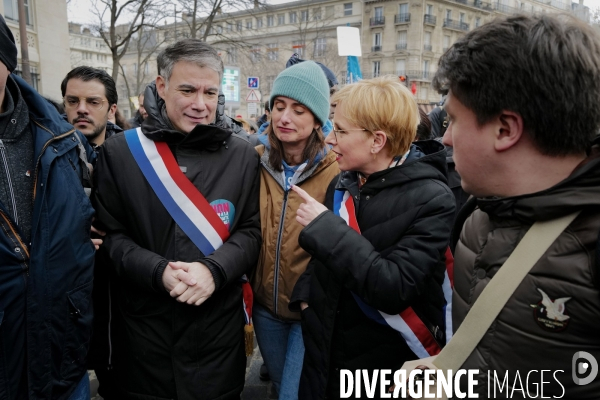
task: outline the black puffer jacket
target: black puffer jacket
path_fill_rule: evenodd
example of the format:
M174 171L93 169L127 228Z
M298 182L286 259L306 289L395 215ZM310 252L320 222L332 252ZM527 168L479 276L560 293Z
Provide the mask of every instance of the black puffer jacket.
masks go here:
M339 397L339 369L399 369L406 360L417 358L397 332L366 317L353 298L352 292L375 308L389 314L397 314L410 306L433 330L438 327L438 342L445 343L444 298L442 289L445 267L444 253L448 243L454 212L454 200L445 178L446 165L444 146L434 141L419 142L421 152L413 145L410 156L403 165L373 173L359 191L355 173L347 172L342 174L338 183L332 182L327 193L326 206L332 210L334 188L348 189L354 198L361 235L354 231L340 218L329 211L322 214L302 230L299 240L300 245L313 256L307 272L302 276L295 287L290 308L297 309L300 301L308 301L309 307L302 312L303 332L306 350L299 394L303 400Z
M142 125L142 130L149 139L167 142L180 166L186 166L186 175L210 202L224 200L230 202L230 238L216 251L206 258L170 216L144 177L130 151L123 134L110 137L102 146L96 168L97 185L94 198L99 221L107 232L105 245L117 271L121 289L118 301L124 325L121 352L114 354L116 373L128 399L173 399L186 400L238 398L244 384L245 366L242 301L242 292L238 279L256 265L261 244L259 220L259 156L247 141L225 129L221 119L210 125L198 125L187 136L171 129L161 115L163 103L154 91L146 91L145 106L149 115ZM169 260L199 261L207 265L215 279L216 290L212 296L199 307L178 303L162 286L162 274Z

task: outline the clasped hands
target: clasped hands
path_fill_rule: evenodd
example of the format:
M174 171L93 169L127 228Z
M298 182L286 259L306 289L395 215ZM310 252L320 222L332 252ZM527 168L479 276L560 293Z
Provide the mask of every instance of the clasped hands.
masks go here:
M175 298L180 302L198 306L204 302L213 294L215 287L213 276L209 269L203 264L199 262L192 262L190 263L178 261L169 263L164 271L162 279L165 289Z

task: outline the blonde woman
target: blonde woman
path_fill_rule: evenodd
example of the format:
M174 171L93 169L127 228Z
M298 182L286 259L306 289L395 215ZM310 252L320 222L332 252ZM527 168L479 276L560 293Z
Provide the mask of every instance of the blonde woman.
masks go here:
M308 268L295 287L290 309L302 309L303 331L306 350L299 395L303 399L340 398L340 369L368 370L371 377L374 369L399 369L405 361L436 354L448 339L445 308L451 304L451 291L446 271L444 255L448 244L454 210L454 198L446 184L445 147L436 141L413 142L419 122L419 113L413 95L394 77L382 77L346 86L333 96L332 103L337 103L334 121L334 134L327 138L343 172L327 191L325 206L297 186L293 189L305 200L297 211L297 221L305 227L299 237L300 246L313 256ZM364 385L360 394L367 396Z

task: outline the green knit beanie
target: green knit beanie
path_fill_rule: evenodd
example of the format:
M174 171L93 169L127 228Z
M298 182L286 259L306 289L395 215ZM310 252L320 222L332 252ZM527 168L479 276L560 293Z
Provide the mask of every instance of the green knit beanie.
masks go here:
M329 94L329 85L326 77L321 68L314 61L306 61L301 63L294 65L282 71L274 81L270 99L270 105L272 111L275 98L279 96L287 97L297 101L309 109L320 122L323 126L328 119L330 111Z

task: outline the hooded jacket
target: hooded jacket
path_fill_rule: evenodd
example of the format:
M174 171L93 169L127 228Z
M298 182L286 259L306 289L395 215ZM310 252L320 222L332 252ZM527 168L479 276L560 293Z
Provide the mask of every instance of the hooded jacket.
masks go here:
M240 396L244 383L245 363L243 329L242 290L238 280L256 265L261 243L259 220L259 166L257 153L247 141L232 133L219 115L213 125L198 125L186 135L174 130L165 116L164 103L152 85L145 92L145 107L149 115L142 125L142 132L151 140L166 142L185 174L209 202L227 209L230 238L211 255L204 255L173 220L146 180L133 157L122 133L107 139L101 148L96 168L97 185L94 199L100 221L107 233L105 245L117 271L120 289L118 302L124 328L118 353L114 353L115 370L125 397L137 399L177 399L181 400L226 399ZM183 304L170 297L162 283L162 275L168 261L201 262L209 268L215 281L215 293L200 306Z
M301 301L306 301L309 307L301 312L303 335L306 349L300 387L299 398L308 400L312 399L335 398L339 397L339 369L399 369L405 361L417 358L397 331L377 323L367 317L353 298L354 293L369 305L388 314L397 314L410 306L432 331L439 343L445 343L444 298L442 287L445 269L444 253L447 247L454 213L454 199L446 183L445 151L442 145L434 141L424 141L412 146L410 155L402 165L376 172L370 176L359 190L356 172L343 172L338 181L334 180L327 191L326 206L332 210L334 190L348 190L353 197L361 235L349 227L343 219L328 211L321 214L302 230L298 242L312 257L306 272L300 278L294 289L290 309L297 310Z
M12 75L29 112L29 127L33 139L34 165L31 174L33 181L33 208L30 244L23 241L23 235L4 205L0 203L0 364L0 400L29 399L67 399L81 380L86 371L86 358L92 327L92 312L91 297L93 281L94 247L90 239L91 220L94 212L82 186L82 172L79 160L79 140L83 141L89 161L96 157L84 137L59 115L55 108L19 77Z
M276 171L269 165L269 150L262 145L256 148L261 156L261 188L260 192L261 226L263 243L256 271L252 280L255 300L280 318L288 320L300 320L300 313L290 311L288 307L292 291L299 277L305 270L311 256L298 245L298 237L303 227L296 221L296 211L303 201L296 192L284 190L284 179L281 172ZM325 193L330 182L340 172L333 152L329 151L324 157L299 175L296 184L321 203L325 200Z
M582 211L549 248L524 279L462 367L480 369L476 393L487 395L487 377L497 375L500 382L508 375L508 384L502 392L496 385L496 398L520 398L524 398L521 390L526 388L530 396L534 396L542 379L544 396L571 399L598 399L600 391L600 378L586 385L576 385L572 377L576 352L585 351L600 361L600 294L597 246L600 227L600 158L596 155L588 158L565 180L544 191L515 197L477 199L478 208L465 222L455 253L453 311L454 329L458 328L483 290L501 267L534 222L551 220L577 211ZM541 370L551 370L542 376Z

